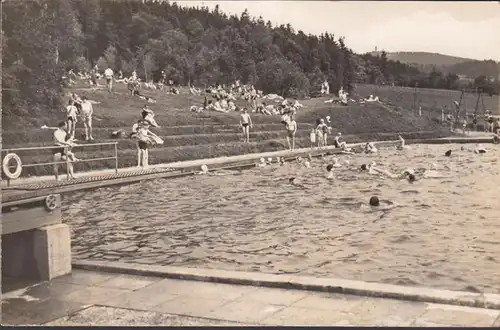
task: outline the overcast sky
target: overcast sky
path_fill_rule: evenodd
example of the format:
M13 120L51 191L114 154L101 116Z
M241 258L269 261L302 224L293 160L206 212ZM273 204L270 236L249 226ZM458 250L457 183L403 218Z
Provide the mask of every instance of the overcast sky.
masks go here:
M213 9L217 3L223 12L240 14L247 7L251 16L260 16L274 23L283 24L290 23L296 31L301 30L307 33L318 34L326 31L346 38L346 44L356 52L361 53L373 51L376 45L379 50L394 51L423 51L476 59L492 59L500 61L500 2L454 2L424 1L416 2L352 1L346 2L336 1L195 1L176 1L180 5L199 6L204 5Z

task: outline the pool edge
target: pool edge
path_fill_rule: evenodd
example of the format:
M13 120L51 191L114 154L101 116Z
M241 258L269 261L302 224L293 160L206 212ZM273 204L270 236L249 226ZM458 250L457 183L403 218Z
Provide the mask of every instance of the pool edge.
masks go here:
M394 299L421 302L443 304L500 310L500 294L486 293L477 293L436 289L425 287L414 287L330 278L320 278L304 276L270 274L253 272L225 271L223 270L150 265L116 262L94 261L76 261L72 264L74 269L141 276L146 276L227 284L252 286L287 289L302 290L348 294L362 296Z

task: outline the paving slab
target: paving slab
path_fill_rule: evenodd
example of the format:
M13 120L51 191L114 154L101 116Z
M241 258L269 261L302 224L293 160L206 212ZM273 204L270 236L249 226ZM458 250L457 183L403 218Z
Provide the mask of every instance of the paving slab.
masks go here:
M130 290L120 289L108 288L89 286L80 290L74 291L64 295L59 298L66 301L82 303L91 304L98 304L114 298Z
M124 308L136 310L150 310L154 307L159 305L167 301L174 299L178 297L177 295L169 294L161 291L147 290L139 290L137 291L127 292L122 294L106 300L105 305L107 306L119 308Z
M96 284L97 285L103 287L120 289L137 290L155 283L156 283L162 280L160 278L139 276L127 275L118 275L112 278Z
M96 285L105 281L115 278L117 274L98 272L94 272L82 271L77 269L73 269L71 274L62 276L55 279L52 281L70 283L84 285L90 285L88 286Z
M61 318L45 325L54 326L146 326L144 325L153 326L238 326L245 325L239 323L215 320L198 318L187 317L162 313L140 311L100 306L93 306L76 313L71 316Z
M210 313L209 317L217 319L221 319L255 324L263 324L265 320L271 317L278 312L286 308L284 305L275 305L267 303L254 301L248 299L240 298L236 300L224 305L219 308L214 310Z
M429 326L427 324L431 323L444 325L459 326L468 326L485 327L492 326L500 314L500 311L458 306L451 306L436 304L427 304L425 313L416 320L415 325Z
M349 314L348 321L352 324L367 326L371 325L384 326L411 326L415 321L419 317L425 313L428 304L420 302L411 302L388 299L365 299L362 303L349 310Z
M215 310L218 310L227 304L231 302L231 300L212 298L198 297L192 296L177 296L173 299L171 299L161 304L151 308L152 311L165 313L207 318L211 318ZM222 320L229 320L226 318L219 318ZM232 319L228 321L240 321Z
M34 301L28 301L20 298L6 299L2 297L1 314L1 319L2 325L24 325L43 324L74 313L89 306L83 303L63 301L56 299L47 299L42 301L38 300Z
M334 311L341 312L348 312L360 305L365 301L362 297L330 293L312 292L308 292L306 297L292 304L291 306L301 308L312 308L322 310Z
M348 320L348 314L341 312L324 309L319 309L296 307L286 307L263 320L264 325L285 326L323 326L346 325L351 325Z

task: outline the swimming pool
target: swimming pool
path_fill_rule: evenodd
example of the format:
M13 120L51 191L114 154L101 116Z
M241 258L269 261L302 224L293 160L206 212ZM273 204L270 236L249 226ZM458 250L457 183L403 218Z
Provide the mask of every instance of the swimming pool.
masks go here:
M488 146L488 153L479 155L455 145L418 145L404 151L386 149L375 155L340 156L339 160L349 160L353 169L337 168L333 180L325 180L325 165L321 159L314 159L309 170L291 162L284 166L275 165L216 176L199 176L143 182L135 185L99 189L65 196L63 214L72 231L73 258L82 260L119 260L124 262L274 273L287 273L449 289L500 293L500 181L499 146ZM413 184L357 171L358 165L372 161L394 172L400 172L406 168L437 168L437 177L421 179ZM387 202L379 208L371 208L367 202L372 194ZM302 186L289 185L288 177L300 177ZM450 158L443 155L447 149L454 149Z

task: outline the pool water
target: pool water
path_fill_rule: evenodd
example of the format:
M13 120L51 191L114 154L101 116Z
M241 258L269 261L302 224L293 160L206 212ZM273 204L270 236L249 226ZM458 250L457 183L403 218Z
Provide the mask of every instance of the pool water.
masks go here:
M72 230L74 259L119 261L132 263L166 265L285 274L297 274L408 285L428 286L444 289L500 293L500 183L499 146L488 145L488 154L475 154L470 149L474 146L446 145L419 145L403 151L384 149L373 155L337 156L341 164L347 160L351 164L335 169L332 181L325 178L325 166L332 158L312 160L312 168L305 168L294 162L282 166L274 165L248 170L144 182L128 186L105 188L65 195L63 215ZM407 168L425 168L427 174L414 183L359 171L360 164L372 162L397 174ZM367 205L371 196L378 196L382 202L378 208ZM289 184L289 177L298 177L298 185ZM443 155L447 149L454 150L450 158Z

